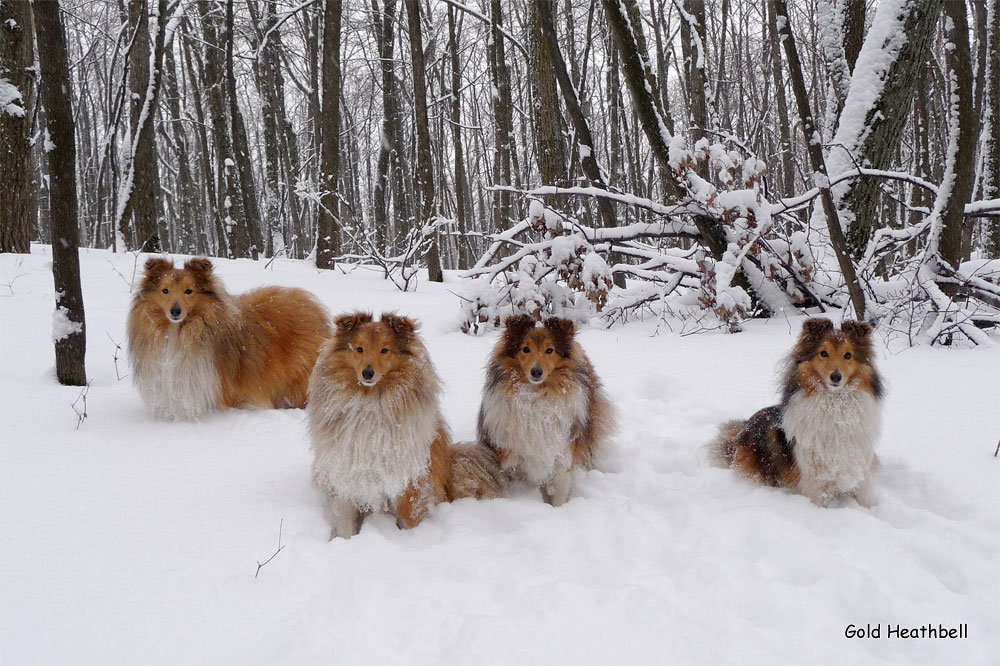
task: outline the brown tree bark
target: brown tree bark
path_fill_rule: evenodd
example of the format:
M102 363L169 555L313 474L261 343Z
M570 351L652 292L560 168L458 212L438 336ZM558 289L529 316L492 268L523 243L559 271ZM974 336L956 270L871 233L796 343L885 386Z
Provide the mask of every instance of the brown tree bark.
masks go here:
M127 190L119 194L118 226L128 249L136 249L142 252L158 252L162 249L161 228L163 224L159 191L160 183L158 159L155 138L155 117L162 78L161 74L166 22L166 0L156 0L156 32L150 45L149 0L129 0L128 9L129 32L135 34L129 58L130 119L130 153L127 174L121 185Z
M819 133L810 106L795 41L791 30L786 0L769 0L770 8L780 20L779 39L783 44L789 69L790 78L795 96L806 148L812 169L817 176L821 199L834 251L846 284L857 320L864 320L866 311L864 298L841 226L837 210L828 184L829 180L821 144L817 139Z
M340 244L339 202L337 192L340 163L339 137L340 131L341 76L340 61L342 7L341 0L326 0L323 20L322 99L323 118L321 162L321 191L317 235L316 265L321 269L334 268L336 258L341 253Z
M468 231L468 222L471 217L471 202L468 191L461 126L461 67L457 35L455 8L449 4L448 8L451 100L451 119L452 139L454 147L454 182L456 201L456 214L459 237L457 242L458 252L458 268L465 271L472 265L469 239L466 235Z
M57 378L61 384L81 386L87 384L85 367L86 335L84 307L80 280L77 189L76 184L76 150L73 111L70 98L70 83L65 34L60 15L60 8L57 2L40 2L34 5L35 32L38 44L43 45L38 54L42 81L40 91L41 102L47 110L46 127L51 145L47 152L49 167L52 230L53 272L57 313L63 324L62 330L56 332L55 350Z
M535 10L532 22L532 54L530 71L533 96L533 115L536 121L535 140L536 157L541 185L563 185L566 177L566 148L563 134L556 78L553 74L553 55L549 53L543 31L542 20L550 27L555 25L555 0L540 0L535 2Z
M500 0L491 0L491 29L488 46L491 78L493 87L492 102L494 113L494 151L493 180L494 184L511 185L512 171L513 123L512 119L510 77L506 62L504 42L505 38L502 32L502 13ZM511 215L511 202L510 193L498 190L494 195L494 230L498 231L506 227Z
M882 92L878 100L866 109L865 134L860 145L854 147L853 159L862 165L877 169L887 168L901 137L903 127L910 108L910 101L915 83L928 55L934 27L941 9L942 0L916 0L907 6L903 26L907 39L894 60L889 65ZM847 238L851 253L856 259L862 257L878 220L877 210L880 193L878 179L862 177L852 180L846 194L836 203L849 224ZM851 140L840 126L833 144L850 144ZM845 103L845 114L852 100L850 93Z
M945 64L952 87L950 94L953 101L949 110L949 123L955 136L951 137L958 149L949 161L945 177L947 182L950 170L953 179L950 188L950 194L942 212L942 229L940 239L940 258L954 268L969 257L969 247L963 245L963 231L966 224L964 210L972 195L975 176L975 145L979 130L979 122L974 113L972 77L973 73L965 2L945 2L943 8L944 15L951 20L946 22L945 41L953 46L945 51ZM942 191L948 185L942 184Z
M794 169L792 155L792 145L789 121L789 112L782 73L781 54L781 44L778 36L776 16L770 3L766 3L764 8L767 16L768 49L770 57L770 65L775 93L776 119L779 131L781 168L780 172L780 186L779 191L782 196L792 196L794 183Z
M415 221L419 228L431 223L435 217L433 171L427 106L424 52L422 42L420 9L418 0L405 0L407 12L414 92L415 128L417 138L416 173L415 183L418 202L419 215ZM439 253L438 233L433 232L430 237L428 249L425 255L428 269L428 279L433 282L443 282L443 275Z
M35 106L34 29L30 2L17 1L12 2L0 2L0 80L5 79L20 92L20 99L13 102L6 108L0 106L0 203L0 252L28 253L34 232L36 192L32 161L31 132Z

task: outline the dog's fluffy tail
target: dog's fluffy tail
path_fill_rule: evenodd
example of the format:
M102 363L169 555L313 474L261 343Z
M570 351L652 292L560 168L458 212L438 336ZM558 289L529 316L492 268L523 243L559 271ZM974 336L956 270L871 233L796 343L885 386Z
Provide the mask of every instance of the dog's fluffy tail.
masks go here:
M504 477L495 451L480 443L462 443L451 447L449 484L448 482L448 501L469 497L479 499L490 499L503 496Z
M746 420L731 420L720 425L718 434L708 445L708 459L713 466L727 468L731 466L733 461L737 443L737 438L746 423Z

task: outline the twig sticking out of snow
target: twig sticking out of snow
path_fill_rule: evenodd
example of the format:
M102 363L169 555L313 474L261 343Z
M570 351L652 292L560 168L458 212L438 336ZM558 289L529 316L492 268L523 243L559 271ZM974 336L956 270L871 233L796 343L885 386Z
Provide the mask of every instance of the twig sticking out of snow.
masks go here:
M76 429L78 431L80 427L88 417L87 408L87 396L91 384L89 381L83 389L78 397L71 405L78 418ZM78 409L78 405L82 400L82 404Z
M122 350L120 343L114 340L106 330L106 334L109 339L116 347L113 358L114 361L117 379L119 381L129 376L128 374L124 375L121 375L118 367L118 363L120 359L119 354Z
M282 518L279 523L279 528L278 545L277 549L268 559L263 562L257 561L257 569L254 578L257 578L261 569L277 556L284 547L281 543L283 522Z

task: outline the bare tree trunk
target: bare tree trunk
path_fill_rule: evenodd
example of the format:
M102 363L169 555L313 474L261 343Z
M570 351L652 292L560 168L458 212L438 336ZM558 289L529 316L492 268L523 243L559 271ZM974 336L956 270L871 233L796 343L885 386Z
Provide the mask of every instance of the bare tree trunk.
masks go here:
M681 37L692 126L690 130L692 138L692 146L707 136L707 129L709 129L708 106L706 95L707 80L705 73L707 54L705 44L705 0L684 0L683 4L685 16L681 18ZM702 176L707 178L708 166L706 162L698 168Z
M266 227L265 254L269 257L284 250L283 219L283 209L280 202L279 183L281 168L279 154L279 131L277 119L277 107L284 104L284 99L277 96L275 71L280 65L273 38L276 22L270 2L263 2L258 13L255 0L249 0L247 5L254 23L255 37L252 44L259 55L254 65L255 83L261 98L262 141L265 159L264 180L264 223Z
M810 106L797 50L790 26L786 0L769 0L770 7L780 24L779 31L779 39L783 43L808 155L820 190L822 203L827 220L832 245L841 270L858 320L864 320L866 311L864 298L840 223L829 185L829 178L817 129Z
M566 177L566 148L563 134L556 79L553 75L553 56L547 49L542 22L554 31L555 19L555 0L536 0L532 32L531 80L534 106L533 114L536 119L535 144L540 180L542 185L563 185Z
M144 252L159 252L163 246L159 228L163 225L159 195L160 180L155 137L155 118L161 81L161 68L166 22L166 0L156 0L155 31L152 47L150 43L149 9L148 0L129 0L128 12L130 32L135 33L129 64L130 112L130 152L126 175L119 197L117 223L127 247Z
M19 96L0 109L0 209L0 252L28 253L34 232L36 191L32 163L31 132L35 109L34 32L31 3L16 1L12 2L0 2L0 87L12 86ZM6 96L10 91L0 90Z
M414 88L415 127L417 138L417 151L416 188L419 199L419 216L415 221L419 228L432 223L435 216L432 159L427 105L424 52L422 42L419 0L406 0L411 58ZM425 258L428 269L428 279L433 282L443 282L443 276L439 253L438 235L436 231L431 234Z
M84 308L81 285L78 246L79 240L77 210L75 129L70 97L70 83L65 34L60 15L60 6L54 2L39 2L34 6L37 43L43 46L38 53L41 72L41 101L47 110L46 127L51 145L47 150L49 166L52 227L53 274L56 298L54 324L55 351L57 376L60 384L81 386L87 384L85 367L86 337Z
M907 38L901 47L890 51L882 44L872 44L870 52L874 57L865 62L863 49L856 67L870 67L879 73L884 84L876 99L871 100L870 83L860 86L852 84L833 143L829 166L832 173L838 174L853 167L855 162L880 170L888 166L896 146L900 141L902 129L910 107L910 100L915 83L928 54L929 45L943 0L916 0L906 5L903 16L884 16L877 11L875 21L897 21ZM879 187L877 178L855 178L836 201L840 215L847 229L847 237L851 253L856 258L862 257L876 225ZM852 119L859 115L864 117L847 123L843 117L849 113Z
M237 224L235 237L237 241L233 249L235 256L256 259L263 246L261 231L261 219L256 197L247 136L242 114L239 108L236 92L236 82L234 70L234 56L233 51L235 39L233 8L233 0L227 0L226 9L226 71L227 93L229 104L229 116L232 128L233 157L238 185L238 193L242 200L244 219L242 224Z
M494 90L492 101L494 112L494 167L493 184L511 185L511 153L513 138L510 80L504 53L504 37L502 31L502 14L500 0L491 0L491 30L488 47L491 77ZM494 193L494 228L498 230L505 228L510 218L511 202L509 192L499 191Z
M341 35L341 0L327 0L324 12L322 73L323 77L322 95L323 113L321 166L321 192L317 234L316 266L321 269L334 268L336 258L341 253L340 242L339 201L337 191L340 166L340 152L339 148L341 85L340 57Z
M181 111L181 101L178 84L177 71L172 44L164 50L164 81L167 106L170 113L172 136L176 159L179 232L175 251L193 254L198 252L194 226L200 219L200 213L197 203L197 195L191 171L187 137L183 130Z
M452 139L454 146L454 182L456 201L456 215L458 230L458 269L465 270L471 266L470 245L468 237L468 221L471 216L471 202L468 195L461 122L461 65L459 55L455 11L454 7L449 5L448 9L451 88L451 117Z
M990 0L987 20L988 61L983 108L985 109L986 135L982 181L982 191L984 199L1000 198L1000 0ZM987 247L991 257L1000 256L1000 219L995 218L984 223L989 225Z
M783 80L780 49L781 45L778 34L776 17L771 4L766 2L768 42L768 48L771 60L770 65L775 91L775 101L780 143L781 169L780 174L780 195L789 196L793 193L794 179L791 134L789 124L789 115Z
M866 0L844 0L843 17L843 49L849 71L853 73L856 62L864 41L866 10Z
M974 186L975 154L975 143L979 132L978 121L973 109L972 66L965 2L944 2L943 13L950 21L946 22L945 41L953 47L945 49L945 61L952 87L950 93L949 125L957 136L957 151L950 157L948 167L952 172L951 192L942 213L942 228L940 238L940 258L954 269L963 261L969 258L968 247L963 247L963 231L966 224L964 212L966 204L970 201Z

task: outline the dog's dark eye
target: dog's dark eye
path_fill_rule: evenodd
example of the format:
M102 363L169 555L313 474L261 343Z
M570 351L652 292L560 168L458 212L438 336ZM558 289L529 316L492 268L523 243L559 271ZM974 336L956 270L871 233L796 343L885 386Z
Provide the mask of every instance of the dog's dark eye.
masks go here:
M555 351L551 348L547 348L545 353L548 354L554 353L552 352Z
M849 352L847 353L845 353L844 358L846 359L850 359L852 358L852 354Z
M359 346L358 348L357 346L357 352L359 353L363 353L363 348Z
M828 352L824 350L820 352L820 356L825 357L823 358L828 357Z
M530 353L530 348L527 346L526 346L522 348L523 353Z
M162 293L167 294L169 293L169 289L165 288L163 290L162 288Z
M382 348L380 351L381 354L387 354L389 350L386 348Z
M191 289L186 289L184 293L189 295L193 293Z

